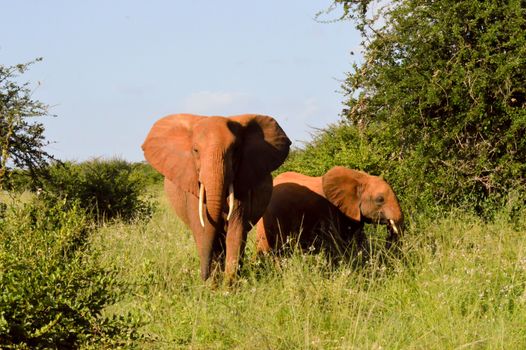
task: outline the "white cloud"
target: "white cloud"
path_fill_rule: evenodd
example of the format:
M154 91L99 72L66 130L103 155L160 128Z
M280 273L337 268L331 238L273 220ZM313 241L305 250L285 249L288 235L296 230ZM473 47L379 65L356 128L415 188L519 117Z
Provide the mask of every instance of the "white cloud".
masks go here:
M255 112L258 103L256 98L246 93L219 91L199 91L191 94L183 99L183 103L182 105L185 112L198 114L213 115L230 115Z

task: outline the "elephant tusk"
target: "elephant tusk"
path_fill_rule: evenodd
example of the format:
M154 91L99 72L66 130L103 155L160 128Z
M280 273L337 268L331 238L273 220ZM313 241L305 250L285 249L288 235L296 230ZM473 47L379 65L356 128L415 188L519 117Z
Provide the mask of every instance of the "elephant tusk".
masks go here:
M203 211L204 193L204 186L201 182L199 190L199 207L198 205L199 217L201 226L203 227L205 226L203 216Z
M398 229L394 221L395 220L389 219L389 223L390 223L392 228L395 234L396 232L397 236L399 233Z
M227 221L229 220L232 214L234 207L234 191L233 184L230 184L229 189L228 201L229 211L227 217Z

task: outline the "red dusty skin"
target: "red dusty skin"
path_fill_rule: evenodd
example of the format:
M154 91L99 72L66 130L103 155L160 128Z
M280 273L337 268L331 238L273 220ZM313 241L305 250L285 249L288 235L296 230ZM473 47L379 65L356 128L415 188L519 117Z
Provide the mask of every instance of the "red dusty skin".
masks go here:
M202 184L204 185L206 202L206 209L209 219L213 225L219 224L222 217L223 207L226 203L226 198L227 194L226 187L226 178L230 178L230 174L226 173L228 172L225 166L225 161L221 155L216 155L212 157L213 161L208 164L203 168L202 175Z
M225 178L230 177L224 172L218 170L225 169L225 163L223 158L219 155L215 155L212 162L210 162L202 168L202 173L201 182L203 189L199 192L204 192L202 200L206 202L206 206L202 210L201 214L205 223L203 239L199 251L201 263L201 275L204 280L209 276L210 270L210 264L212 257L212 247L217 234L217 228L221 223L224 206L226 203L226 198L227 192L225 186Z

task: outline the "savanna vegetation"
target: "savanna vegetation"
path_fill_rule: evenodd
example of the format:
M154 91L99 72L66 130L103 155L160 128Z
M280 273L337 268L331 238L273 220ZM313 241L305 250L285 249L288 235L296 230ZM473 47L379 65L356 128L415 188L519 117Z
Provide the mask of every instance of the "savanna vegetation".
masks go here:
M343 19L354 19L363 35L364 56L362 62L354 64L342 86L346 94L341 123L318 133L313 141L291 159L287 168L302 170L315 174L325 171L334 164L346 165L385 176L393 185L405 203L416 210L426 210L430 207L463 207L484 215L511 199L519 205L524 203L526 164L526 9L524 1L431 1L409 0L390 1L381 6L370 0L336 0L335 6L341 5L344 10Z
M44 126L38 119L49 115L49 106L32 98L31 85L27 82L22 83L18 81L19 75L27 71L31 65L43 59L39 58L30 62L13 66L0 65L0 182L6 177L8 168L13 167L24 168L35 179L49 161L55 158L50 154L43 149L50 143L44 138Z
M346 92L341 122L314 133L313 140L291 153L288 160L278 171L293 170L316 176L339 164L386 177L397 193L406 215L406 229L399 252L385 251L383 228L367 227L368 249L336 264L322 255L297 252L283 259L256 259L252 234L238 281L232 286L217 286L200 281L195 244L189 230L174 216L162 192L161 177L147 164L114 159L78 163L54 161L44 150L43 126L28 118L47 116L47 106L30 98L28 85L17 83L15 72L23 73L28 66L0 67L0 294L0 348L36 349L88 348L195 349L382 349L526 348L526 75L526 7L523 1L447 1L394 0L383 7L369 0L335 0L328 15L356 25L363 35L364 58L351 69L342 87Z

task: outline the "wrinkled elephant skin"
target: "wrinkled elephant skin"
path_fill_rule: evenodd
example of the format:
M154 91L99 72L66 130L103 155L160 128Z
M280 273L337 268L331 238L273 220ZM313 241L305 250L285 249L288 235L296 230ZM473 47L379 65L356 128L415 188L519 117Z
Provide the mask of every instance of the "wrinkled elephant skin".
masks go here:
M262 253L281 250L290 239L304 249L322 245L326 241L339 237L346 243L355 238L360 246L364 238L363 227L365 223L385 224L390 234L388 243L398 240L402 232L403 222L403 214L395 194L389 184L379 177L362 172L341 167L334 167L321 177L312 177L293 172L283 173L276 177L270 202L263 216L257 225L257 252ZM329 229L336 234L330 237L324 233Z
M209 117L186 114L165 116L154 124L142 146L147 161L165 177L165 191L176 213L193 233L200 260L201 276L205 281L210 275L212 261L224 265L225 277L230 280L235 275L242 260L247 234L251 227L261 217L271 196L272 186L271 172L282 164L289 152L290 141L276 121L269 116L257 115L242 115L230 117L213 116Z

